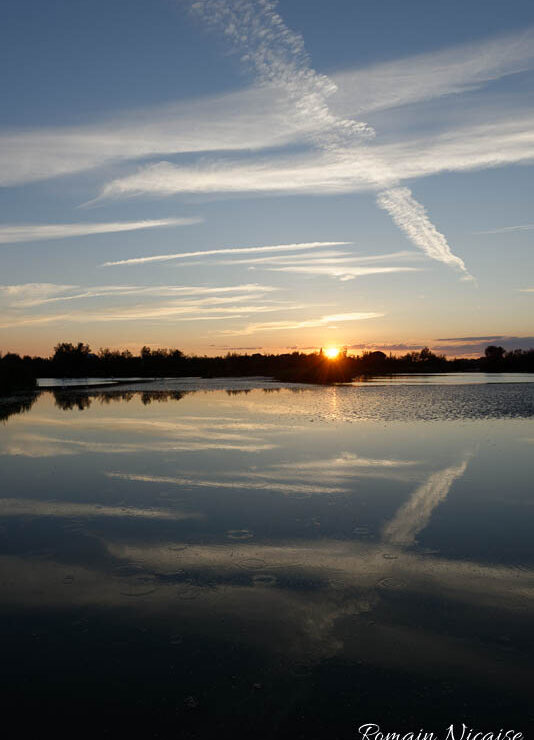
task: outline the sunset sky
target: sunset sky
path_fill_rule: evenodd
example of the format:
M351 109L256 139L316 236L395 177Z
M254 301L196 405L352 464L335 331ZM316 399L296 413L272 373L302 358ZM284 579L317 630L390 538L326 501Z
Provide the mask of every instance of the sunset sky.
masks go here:
M0 28L1 79L0 134L0 351L48 355L58 341L86 341L93 347L175 346L188 353L217 354L229 351L305 351L332 345L402 352L427 345L450 355L477 354L495 340L507 348L534 346L533 162L534 158L534 5L528 0L375 1L339 0L151 0L4 0Z

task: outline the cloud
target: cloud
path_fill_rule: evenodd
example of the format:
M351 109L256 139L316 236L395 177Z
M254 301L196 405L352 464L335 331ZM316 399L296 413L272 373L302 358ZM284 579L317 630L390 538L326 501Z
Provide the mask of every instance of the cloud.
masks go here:
M56 286L49 284L28 284L11 286L0 286L0 297L4 303L0 328L9 328L62 322L77 323L155 320L192 321L220 320L243 317L260 313L279 312L307 308L307 306L284 301L277 301L267 297L277 288L255 284L217 287L193 286L102 286L68 294L68 291L79 291L78 286ZM29 314L23 312L29 308L56 301L92 298L97 296L104 296L120 299L143 296L149 299L155 299L170 295L174 300L163 303L157 300L133 305L113 306L98 310L71 311L59 314Z
M378 205L388 211L393 220L400 229L405 232L412 242L418 246L431 258L442 262L468 275L466 265L460 258L453 254L445 238L430 221L423 206L414 199L409 189L404 187L398 187L380 193L378 197Z
M111 163L171 154L218 151L248 151L276 147L302 140L326 124L320 117L301 114L285 87L271 82L234 92L131 111L82 126L48 128L0 133L0 186L12 186L88 170ZM353 70L342 70L323 80L331 111L342 118L417 102L477 88L486 82L532 67L532 28L521 32Z
M398 266L380 267L361 267L348 264L308 264L302 263L297 265L288 265L280 267L268 267L264 268L272 271L294 273L313 275L325 275L345 281L364 276L387 274L395 273L416 272L420 271L420 268Z
M120 309L109 309L98 312L70 312L66 314L39 315L20 317L5 317L1 320L0 328L6 328L53 323L64 323L113 322L153 320L192 321L223 320L239 318L253 314L301 309L307 306L299 304L279 303L268 305L233 305L228 306L212 305L207 301L198 301L187 304L174 303L161 305L153 307L142 305ZM212 303L223 303L219 301Z
M335 84L326 76L318 73L311 68L302 37L289 29L275 9L276 4L267 0L252 3L247 0L201 0L191 3L192 10L211 27L222 31L235 51L241 53L241 61L251 69L262 84L274 85L284 91L288 99L293 102L292 117L304 122L311 119L316 122L316 130L311 133L311 139L321 146L338 148L350 139L363 139L373 135L372 129L363 122L340 118L331 112L326 100L337 90Z
M12 186L84 171L111 163L171 154L217 151L247 151L280 146L299 139L318 124L312 119L296 118L292 114L293 107L281 89L256 87L219 96L187 101L141 110L135 110L88 126L45 128L23 132L11 131L0 133L0 186Z
M309 152L297 155L280 155L249 161L218 160L191 166L178 166L164 161L140 168L136 173L113 180L104 187L103 192L107 197L126 197L140 195L170 195L179 193L212 194L312 194L323 195L343 193L376 192L380 189L376 179L376 159L387 162L390 184L452 171L469 171L511 164L525 164L534 160L534 116L526 115L514 119L457 128L440 135L418 137L384 145L373 143L364 148L347 148L343 154L328 152Z
M311 242L277 245L258 246L231 248L224 248L190 252L184 252L172 254L155 255L144 257L133 258L111 262L106 262L101 266L109 266L139 264L151 262L166 261L198 257L214 256L224 254L254 253L263 252L290 251L295 251L313 249L329 246L348 245L351 242L332 241L330 242Z
M327 250L308 253L286 254L277 254L259 257L249 257L241 259L233 259L213 260L214 255L210 255L206 258L210 263L229 265L246 265L251 269L262 269L270 271L332 276L341 280L348 280L362 276L400 272L419 271L421 268L397 266L380 266L385 261L396 261L400 259L418 259L421 254L411 251L401 251L388 254L370 255L364 255L338 250ZM202 264L202 259L196 264Z
M440 342L445 341L455 342L478 341L493 341L504 338L502 336L492 335L487 336L480 336L464 337L460 337L438 338L436 341Z
M47 302L56 300L69 299L64 294L72 293L79 286L71 285L64 285L48 283L24 283L26 284L0 285L0 299L3 304L13 307L22 307L40 305Z
M24 224L12 225L6 224L0 225L0 244L8 244L65 238L130 231L160 227L183 226L201 223L203 219L197 218L166 218L168 219L133 221L129 222L92 223L44 224Z
M516 337L510 336L504 337L493 337L479 341L460 343L446 344L433 344L431 349L442 352L450 356L467 356L474 355L478 356L483 355L487 345L497 343L508 351L516 349L534 349L534 337L525 336L523 337ZM446 340L436 340L440 342Z
M339 89L331 99L331 107L341 115L354 115L387 109L478 89L487 82L531 69L534 59L534 28L530 27L521 31L472 43L464 44L389 62L377 64L360 69L341 71L330 76Z
M282 264L305 261L319 263L326 261L331 262L345 262L372 263L400 259L417 259L421 256L419 252L405 250L384 254L376 254L368 255L338 250L326 250L323 252L314 252L310 255L277 254L273 255L258 257L252 257L241 259L235 259L215 260L219 264L245 264L249 265L276 264Z
M309 64L302 37L289 29L275 10L276 4L268 0L253 3L248 0L199 0L192 3L191 8L210 25L219 28L241 54L241 59L254 70L260 81L281 86L293 101L298 115L318 121L321 127L310 136L314 144L324 150L338 154L370 137L375 132L364 122L338 116L329 108L328 98L336 89L335 84L324 75L319 75ZM370 174L377 188L382 189L379 205L389 212L397 226L419 247L432 257L458 269L470 277L462 260L454 257L444 236L435 229L425 212L406 188L398 188L393 175L385 162L375 156Z
M423 343L417 344L413 344L397 343L393 344L383 343L360 343L358 344L352 344L347 346L347 349L368 350L375 351L373 350L402 351L409 351L420 350L424 345Z
M511 233L513 232L534 230L534 224L526 224L524 225L520 225L504 227L496 229L474 232L476 234L486 235L493 234Z
M421 350L424 346L428 346L434 351L446 354L450 357L455 356L482 356L488 344L498 344L509 350L520 348L525 349L534 348L534 337L519 337L489 335L485 336L440 338L433 340L426 340L418 344L377 342L373 343L348 344L347 349L372 351L376 350L408 352ZM446 341L448 344L439 344Z
M328 325L339 322L362 320L383 317L384 313L368 312L355 312L353 313L339 314L323 316L315 319L302 320L298 321L289 321L289 320L252 324L239 330L225 330L221 332L222 334L241 335L245 335L263 331L280 331L294 329L302 329Z
M120 298L132 295L137 297L141 295L148 297L185 297L189 296L196 298L201 296L225 294L229 293L264 294L278 290L269 285L248 284L220 287L159 285L145 286L141 285L103 286L82 287L75 285L60 285L45 283L27 283L15 285L0 285L0 300L8 306L14 308L26 308L51 303L109 296Z
M216 349L230 351L251 351L253 350L258 351L264 348L261 346L254 346L244 347L242 346L236 347L220 345L209 345Z

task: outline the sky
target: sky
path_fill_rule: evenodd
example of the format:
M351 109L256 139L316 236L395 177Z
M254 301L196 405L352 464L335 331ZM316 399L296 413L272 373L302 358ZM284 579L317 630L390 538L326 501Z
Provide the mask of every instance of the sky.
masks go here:
M87 342L93 348L177 347L189 354L306 351L345 345L352 354L375 348L401 354L426 345L450 356L477 355L491 342L509 349L534 347L534 214L532 210L534 146L534 5L529 1L450 0L446 3L337 0L100 0L3 0L0 39L0 352L49 355L58 341Z

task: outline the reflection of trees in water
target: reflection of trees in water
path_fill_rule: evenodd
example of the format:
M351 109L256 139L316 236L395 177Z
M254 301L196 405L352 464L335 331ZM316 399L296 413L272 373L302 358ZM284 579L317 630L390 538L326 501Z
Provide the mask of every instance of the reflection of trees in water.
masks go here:
M135 397L135 393L131 391L124 391L119 393L119 397L114 396L110 393L103 393L98 394L98 399L102 405L109 405L113 401L121 400L127 402L131 401Z
M90 407L92 402L91 398L89 396L79 393L67 393L55 390L53 392L56 406L63 410L68 410L77 409L82 411Z
M187 394L187 392L177 391L144 391L141 395L141 400L144 405L148 405L154 402L165 402L170 400L179 401Z
M76 409L81 411L90 408L94 400L105 406L115 402L123 401L128 402L132 401L135 397L139 397L143 405L148 405L154 402L179 401L189 392L173 391L101 391L95 392L54 389L53 392L56 406L65 411Z
M12 415L21 414L29 411L34 404L39 394L37 393L27 394L19 396L14 395L6 398L0 398L0 421L7 421Z
M187 395L202 393L221 392L216 389L182 390L155 390L151 391L129 390L125 391L108 389L91 391L87 389L82 390L59 388L51 391L54 396L56 406L61 409L67 411L75 409L82 411L91 407L92 403L96 401L103 405L108 405L114 402L124 401L129 402L139 396L143 405L147 406L153 403L161 403L169 401L179 401ZM230 396L246 395L255 389L249 388L243 389L224 389L225 393ZM290 388L284 389L296 394L304 393L308 388ZM262 388L263 393L280 393L281 388Z

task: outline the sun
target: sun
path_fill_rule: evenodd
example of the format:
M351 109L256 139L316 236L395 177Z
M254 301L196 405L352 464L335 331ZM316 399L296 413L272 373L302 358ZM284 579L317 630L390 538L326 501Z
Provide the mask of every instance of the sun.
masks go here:
M327 358L332 360L337 359L340 353L340 349L336 347L329 347L324 350L324 353Z

